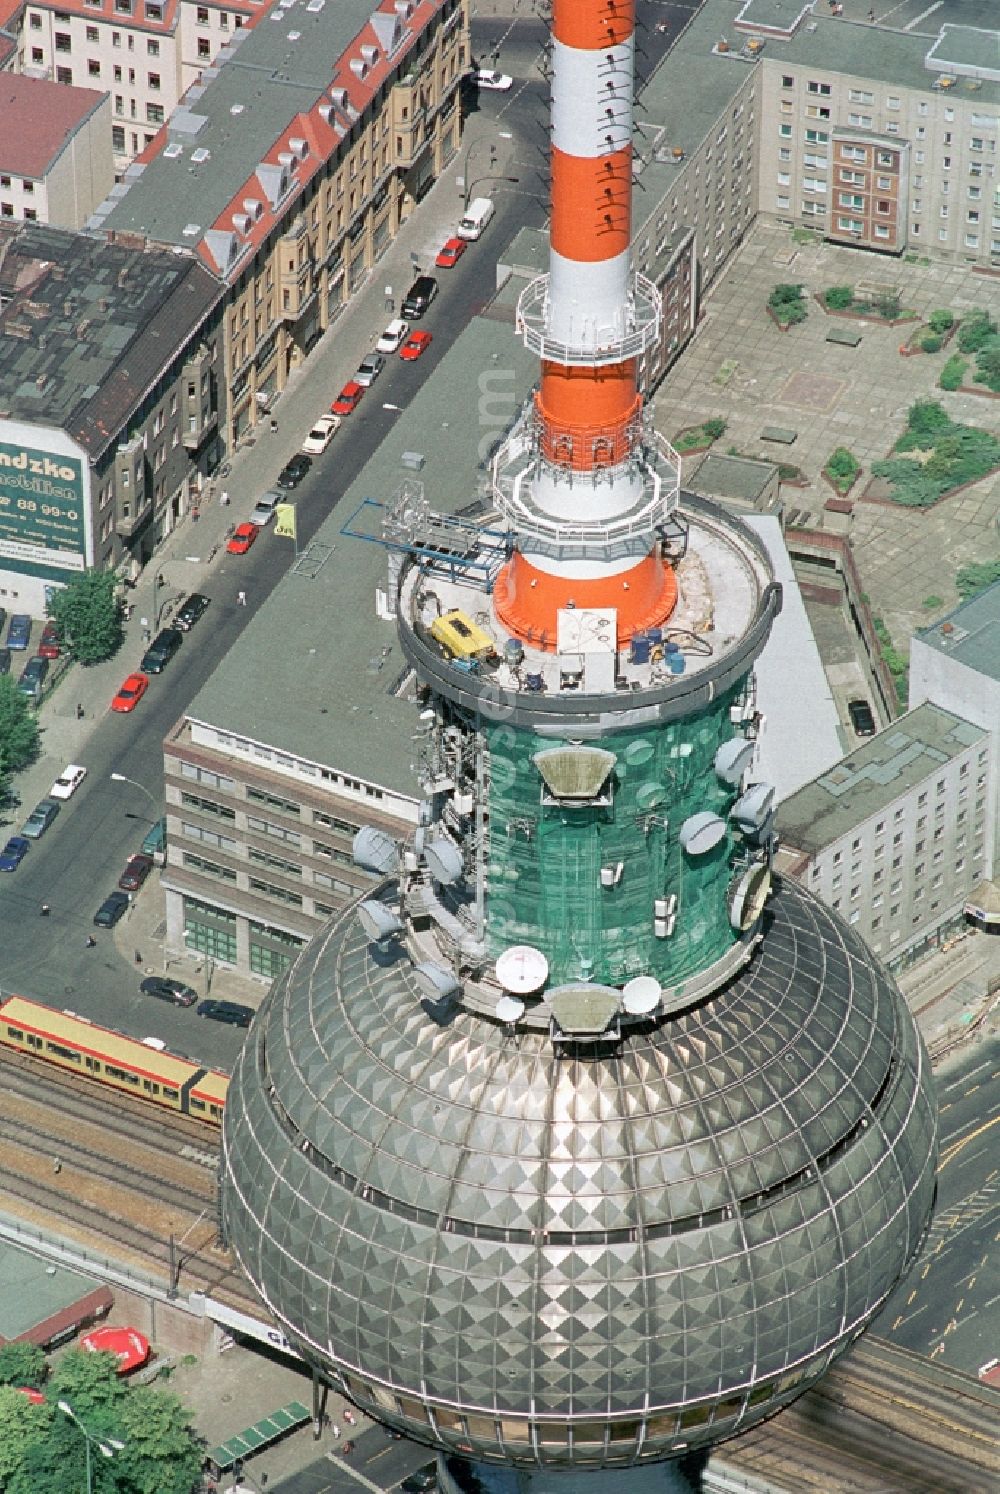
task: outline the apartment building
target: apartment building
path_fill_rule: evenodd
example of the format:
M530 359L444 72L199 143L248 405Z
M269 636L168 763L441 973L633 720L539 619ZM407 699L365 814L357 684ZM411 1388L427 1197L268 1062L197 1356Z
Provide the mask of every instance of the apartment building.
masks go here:
M0 72L0 219L45 223L67 228L80 228L114 183L107 96L91 89L70 87Z
M27 76L75 86L101 89L110 100L110 131L116 172L122 173L132 159L149 146L183 94L239 30L266 14L270 0L231 0L198 4L185 0L22 0L18 22L18 69Z
M926 701L779 805L777 827L786 861L793 873L847 920L891 968L904 968L964 925L970 893L987 877L991 791L991 734L981 726Z
M0 229L0 581L0 607L41 616L52 589L89 566L134 575L219 458L225 419L222 340L222 288L203 266L191 258L108 243L102 239L28 222Z
M194 253L226 288L225 364L230 418L227 439L234 443L255 423L376 262L413 208L457 150L460 137L459 83L469 57L465 0L385 0L373 10L371 0L318 1L307 6L281 7L266 21L235 36L223 59L190 90L153 146L128 172L123 193L104 203L90 225L127 241L155 243Z

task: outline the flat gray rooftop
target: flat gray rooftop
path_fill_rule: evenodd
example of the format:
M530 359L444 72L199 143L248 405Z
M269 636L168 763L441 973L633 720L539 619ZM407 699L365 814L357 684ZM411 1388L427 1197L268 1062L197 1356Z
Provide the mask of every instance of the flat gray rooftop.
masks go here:
M394 425L358 479L341 498L316 534L316 543L335 547L332 556L312 580L290 569L188 708L187 716L408 795L416 795L413 704L392 692L405 667L394 625L375 617L375 589L386 579L387 553L383 546L344 536L340 529L366 498L388 503L405 479L422 481L432 509L452 513L472 503L486 474L485 456L513 418L538 372L537 359L524 349L509 326L481 316L473 320ZM291 543L266 532L260 543L275 548L276 564L291 563ZM426 466L417 474L401 465L404 451L424 454ZM368 533L378 531L378 514L368 509L354 525ZM377 386L365 399L380 402Z
M846 835L856 826L897 800L937 769L985 738L983 730L936 706L923 704L900 719L779 805L776 828L783 843L813 854Z
M125 175L128 188L103 222L109 228L143 233L157 242L193 246L219 217L298 114L311 112L332 86L344 86L354 98L370 89L339 63L376 8L377 0L337 0L313 11L301 0L290 8L275 5L253 28L238 31L218 66L206 70L204 86L190 88L168 124L169 141L183 145L183 153L173 160L161 153L144 166L134 165ZM199 164L191 160L193 150L210 152ZM197 225L199 233L184 232Z
M61 1266L54 1266L24 1249L7 1241L0 1241L0 1342L15 1340L39 1324L70 1308L102 1286L101 1282Z
M962 604L945 618L915 635L922 644L958 661L977 673L995 681L1000 680L1000 581Z

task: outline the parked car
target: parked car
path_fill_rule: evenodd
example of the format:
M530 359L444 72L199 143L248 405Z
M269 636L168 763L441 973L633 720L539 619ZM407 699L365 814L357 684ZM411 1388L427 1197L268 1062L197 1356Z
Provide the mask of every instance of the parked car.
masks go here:
M481 197L473 200L468 204L457 227L457 234L460 240L477 240L491 221L495 214L495 204L490 197Z
M141 981L139 989L141 993L170 1002L177 1006L188 1007L194 1005L198 998L197 992L180 981L168 977L152 976Z
M511 76L496 70L488 69L479 69L475 76L477 86L482 90L507 92L512 88L513 80Z
M50 790L50 796L55 799L68 800L75 792L87 775L87 768L79 764L69 763L53 784Z
M13 873L18 867L22 859L30 848L30 841L22 836L15 836L8 839L0 854L0 872Z
M351 380L344 387L331 406L331 413L341 416L348 415L356 409L364 394L364 387L355 380Z
M283 494L276 490L269 490L260 497L251 513L249 523L260 528L266 527L274 518L277 505L284 501Z
M437 1488L436 1463L428 1463L405 1477L401 1482L399 1486L401 1494L424 1494Z
M37 648L37 655L50 661L60 656L61 650L58 629L54 621L48 621L44 627Z
M278 488L289 490L294 489L302 481L312 465L311 457L302 453L297 453L292 457L279 474L276 480Z
M11 665L11 652L9 648L5 646L0 648L0 675L10 673Z
M860 736L868 736L876 733L876 722L870 705L867 700L859 698L848 701L848 713L855 733Z
M432 334L426 331L418 330L410 333L400 349L399 356L404 361L415 361L424 353L432 341Z
M403 301L401 308L405 317L412 319L419 319L427 310L438 293L438 283L432 276L419 276L414 282Z
M377 380L385 365L385 359L379 352L372 352L362 360L355 375L355 381L363 387L368 388Z
M153 861L151 856L140 853L136 853L129 856L118 882L119 889L126 892L134 892L140 889L153 868Z
M391 321L376 342L376 350L381 353L388 354L396 352L404 340L409 330L409 323L397 317Z
M337 416L330 414L319 417L303 442L302 447L303 454L318 455L325 451L339 427L341 422Z
M464 253L467 246L463 239L456 237L450 237L439 251L435 259L435 265L440 268L453 268Z
M246 554L256 540L259 530L258 525L250 521L239 524L227 544L227 552L238 555Z
M199 620L210 603L210 598L197 592L190 594L178 610L173 619L173 626L186 632L192 628L195 622Z
M120 891L114 891L106 897L94 915L93 922L97 927L110 929L120 920L129 905L129 898L127 894Z
M29 816L23 827L23 835L32 840L39 839L49 827L59 812L60 806L59 802L48 797L39 802Z
M28 660L22 672L18 682L18 689L35 702L40 699L43 684L48 671L49 660L36 655Z
M245 1028L249 1026L254 1014L252 1007L225 1000L205 999L197 1005L197 1015L228 1024Z
M112 700L111 711L122 713L129 713L133 711L147 690L149 683L148 677L142 673L134 672L127 677Z
M27 650L30 638L32 622L31 617L25 614L15 614L11 616L7 637L7 648L16 651L23 651Z
M173 626L160 630L140 660L140 672L147 674L157 674L161 672L179 648L183 640L183 633Z

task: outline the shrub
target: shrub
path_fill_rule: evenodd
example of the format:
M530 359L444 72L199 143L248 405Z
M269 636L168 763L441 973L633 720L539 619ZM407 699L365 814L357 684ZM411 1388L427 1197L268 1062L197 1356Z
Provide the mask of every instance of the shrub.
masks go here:
M850 307L854 298L853 286L835 286L827 289L823 295L824 305L831 310L843 310Z
M850 487L860 470L860 465L854 456L847 448L839 447L833 451L826 464L824 470L833 481L837 490L843 493Z
M976 352L997 330L996 324L986 311L977 311L964 318L958 331L958 349L964 353Z
M944 599L934 594L932 594L924 599L922 603L923 608L929 611L937 610L944 605Z
M900 316L901 310L901 301L899 295L895 293L887 293L877 298L874 303L873 309L883 318L887 320L894 320Z
M966 360L958 354L954 354L946 361L939 378L939 386L946 391L953 391L958 389L962 386L967 366Z
M984 384L992 391L1000 393L1000 337L993 335L985 342L976 354L976 370L973 382Z
M799 285L779 284L774 287L767 303L779 323L788 325L800 322L806 318L806 309L802 297L803 287Z
M939 402L932 400L918 400L910 407L907 417L907 430L921 436L932 436L947 431L952 425L950 417Z
M955 318L953 313L947 309L940 309L932 312L928 318L928 324L934 334L942 334L949 330L954 324Z
M920 345L923 351L930 354L938 352L941 348L943 339L940 335L925 335L920 341Z
M703 422L702 428L706 436L713 440L719 439L724 434L727 427L725 420L720 417L714 417Z
M966 600L1000 581L1000 561L971 563L958 571L956 579L957 590L961 599Z

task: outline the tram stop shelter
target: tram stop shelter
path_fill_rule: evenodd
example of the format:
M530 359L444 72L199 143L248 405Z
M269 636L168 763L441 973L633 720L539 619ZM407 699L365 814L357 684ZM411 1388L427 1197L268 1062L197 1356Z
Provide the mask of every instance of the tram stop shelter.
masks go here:
M310 1421L311 1413L301 1402L294 1401L262 1418L234 1437L230 1438L210 1451L207 1456L208 1472L214 1477L218 1477L230 1470L238 1460L242 1460L275 1442L288 1432Z

